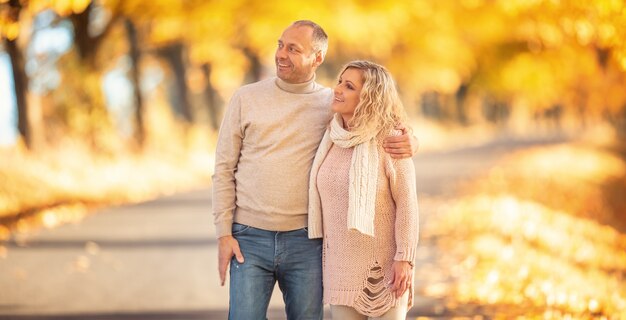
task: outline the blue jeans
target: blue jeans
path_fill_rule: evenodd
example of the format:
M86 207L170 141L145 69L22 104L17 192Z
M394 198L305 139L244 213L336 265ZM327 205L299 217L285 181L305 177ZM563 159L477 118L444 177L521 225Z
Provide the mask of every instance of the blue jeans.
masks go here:
M285 232L269 231L234 223L232 229L232 235L238 241L245 261L240 265L233 256L230 265L230 297L229 320L249 320L266 319L267 311L274 286L277 280L282 293L286 308L287 320L321 320L323 316L322 289L322 239L308 239L308 232L306 228Z

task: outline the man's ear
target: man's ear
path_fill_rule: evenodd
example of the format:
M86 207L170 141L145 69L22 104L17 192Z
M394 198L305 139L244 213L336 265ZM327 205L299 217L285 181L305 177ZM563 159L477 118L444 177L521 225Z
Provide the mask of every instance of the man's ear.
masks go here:
M315 54L315 61L314 63L315 67L319 67L322 64L324 60L324 56L322 50L318 50Z

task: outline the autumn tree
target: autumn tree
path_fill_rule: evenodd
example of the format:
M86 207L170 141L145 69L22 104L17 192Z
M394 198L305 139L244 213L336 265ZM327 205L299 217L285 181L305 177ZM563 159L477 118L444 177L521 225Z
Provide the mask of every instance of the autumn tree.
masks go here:
M17 39L19 35L19 17L23 10L23 7L19 0L11 0L5 3L0 3L0 24L1 28L0 37L3 41L6 50L10 57L14 87L14 92L16 100L18 119L18 131L24 143L27 148L32 148L32 126L28 119L29 109L27 99L28 79L24 67L24 55L22 49L19 45Z
M429 1L322 1L312 5L274 0L182 1L105 0L95 3L87 1L31 1L26 12L32 13L45 7L72 21L75 32L75 51L66 58L68 76L80 76L80 80L63 90L80 93L81 99L66 94L68 109L83 106L95 119L107 113L96 92L103 61L120 54L129 55L132 67L129 75L134 87L136 141L143 141L143 114L150 112L140 95L141 59L147 55L159 57L170 74L165 78L172 83L172 105L183 121L192 124L199 122L198 113L208 113L209 127L217 128L221 114L220 105L240 84L256 81L273 73L273 54L279 34L293 20L310 19L321 24L330 36L330 45L326 61L318 71L318 81L330 85L343 63L355 59L372 59L388 67L395 76L406 105L412 112L444 121L466 124L482 124L485 120L508 127L510 119L523 118L533 121L549 118L556 122L565 114L580 119L605 118L619 128L626 128L626 93L623 89L626 66L626 44L623 31L626 25L622 1L602 0L590 3L582 0L561 1L455 0ZM24 2L4 0L3 9ZM96 32L88 32L94 25L99 25Z
M129 51L128 53L131 63L130 79L133 86L133 100L135 108L134 113L134 133L135 141L140 148L145 144L145 137L146 133L144 119L144 112L145 112L143 95L141 91L140 76L140 70L139 65L142 56L137 28L134 22L129 18L125 18L124 23L127 35Z

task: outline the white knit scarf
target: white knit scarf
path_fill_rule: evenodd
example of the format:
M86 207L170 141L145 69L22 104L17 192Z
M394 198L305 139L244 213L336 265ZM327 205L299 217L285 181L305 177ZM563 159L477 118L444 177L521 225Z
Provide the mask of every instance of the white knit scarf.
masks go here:
M374 236L374 221L379 159L377 145L376 132L366 136L360 136L346 130L342 126L343 120L339 114L335 114L321 142L312 165L309 187L309 238L323 237L322 220L322 213L319 192L317 186L317 176L320 167L333 144L343 148L355 147L352 158L349 175L349 201L347 227L353 229L370 236Z

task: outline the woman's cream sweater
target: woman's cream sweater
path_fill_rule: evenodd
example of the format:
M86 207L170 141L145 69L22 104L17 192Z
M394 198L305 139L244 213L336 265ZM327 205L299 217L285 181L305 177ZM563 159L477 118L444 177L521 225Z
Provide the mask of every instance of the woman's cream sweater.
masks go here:
M342 148L333 144L321 166L316 180L321 200L321 217L315 213L309 213L313 219L322 218L324 241L323 279L324 283L324 303L349 306L363 314L376 317L381 315L399 302L388 288L393 276L392 265L394 260L414 262L418 239L418 210L414 164L411 158L398 160L393 159L379 146L379 168L374 220L375 238L347 228L348 192L350 163L354 148ZM413 287L409 291L409 307L412 306Z

